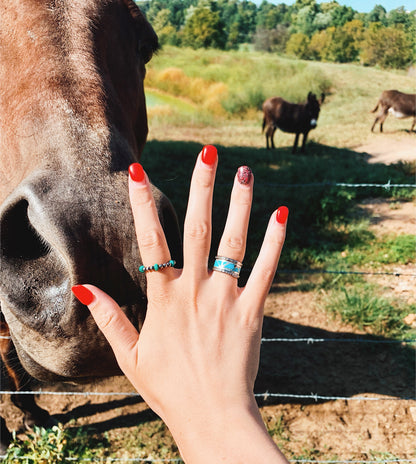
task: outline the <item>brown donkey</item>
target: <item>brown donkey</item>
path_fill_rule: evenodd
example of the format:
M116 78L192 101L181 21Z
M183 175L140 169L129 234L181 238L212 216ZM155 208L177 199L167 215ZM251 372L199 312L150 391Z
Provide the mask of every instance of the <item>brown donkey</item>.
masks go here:
M320 100L317 99L315 94L309 91L306 104L296 104L288 102L280 97L275 97L267 99L263 104L262 108L264 113L262 130L265 130L267 150L270 142L271 148L275 148L273 138L277 128L285 132L296 134L292 152L295 153L298 145L299 135L303 133L303 138L301 151L304 152L307 138L309 131L317 126L317 122L320 111L320 107L326 95L322 94Z
M416 124L416 94L408 94L395 90L386 90L388 91L383 91L376 106L372 111L374 113L378 110L375 120L371 128L372 133L377 123L380 123L380 132L383 132L383 124L389 113L399 119L413 117L413 121L411 127L410 132L412 132Z

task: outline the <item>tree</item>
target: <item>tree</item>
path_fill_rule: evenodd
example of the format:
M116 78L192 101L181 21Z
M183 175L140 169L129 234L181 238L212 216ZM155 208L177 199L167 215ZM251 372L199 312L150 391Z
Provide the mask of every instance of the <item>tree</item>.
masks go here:
M326 61L339 62L351 62L356 61L359 55L361 43L363 35L363 25L361 21L357 20L353 20L344 24L342 27L330 27L322 31L316 33L312 36L309 48L312 58L319 59Z
M272 52L276 52L283 53L286 49L286 45L288 41L290 36L288 28L284 25L278 24L275 29L270 30L266 29L258 28L253 38L253 41L255 50Z
M343 26L346 23L354 19L355 15L355 14L354 10L350 7L342 6L338 5L332 9L331 12L332 22L331 20L331 25L337 27Z
M381 5L375 5L373 9L369 12L367 17L369 22L381 23L383 25L387 25L387 16L385 8Z
M309 49L311 57L316 60L325 60L327 55L327 51L329 43L332 38L332 34L328 33L328 29L316 32L312 37L309 45Z
M332 21L332 17L330 12L325 12L327 13L319 12L321 13L317 13L313 21L313 25L316 31L317 30L321 30L325 29L330 26Z
M317 30L317 26L314 23L318 8L316 4L313 5L302 7L295 16L293 25L296 31L305 35L309 37Z
M166 44L173 45L178 45L179 41L176 29L170 22L171 13L169 9L161 9L157 14L153 22L153 27L158 36L160 45L162 46Z
M216 11L212 11L205 7L198 7L193 9L192 13L187 19L183 31L183 44L196 49L199 48L206 48L211 47L223 49L225 47L226 39L225 31L218 12Z
M327 48L327 58L329 61L345 63L355 61L358 56L358 49L355 48L355 41L353 36L343 27L333 28L332 36Z
M299 58L304 59L308 59L310 56L309 48L310 40L306 34L300 33L296 33L291 35L287 43L286 48L286 54L293 55Z
M287 23L291 20L288 16L288 7L284 3L276 5L263 1L260 5L257 11L256 20L257 28L266 29L273 29L279 24L283 23Z
M384 68L403 68L411 62L413 53L412 50L412 43L404 31L396 28L388 27L384 27L379 23L372 23L365 33L360 57L363 64L373 66L378 65Z
M257 8L256 4L251 1L243 0L238 3L238 17L239 31L241 39L241 43L250 41L252 36L255 32L256 28L256 22Z

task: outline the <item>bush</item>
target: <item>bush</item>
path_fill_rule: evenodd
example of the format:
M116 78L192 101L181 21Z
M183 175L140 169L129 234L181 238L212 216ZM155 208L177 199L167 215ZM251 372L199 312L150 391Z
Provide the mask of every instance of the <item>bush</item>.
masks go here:
M310 52L309 50L310 40L306 34L300 33L296 33L291 35L286 45L286 53L301 59L306 59L310 58Z
M362 64L372 66L378 65L384 68L403 68L411 63L413 55L413 45L411 41L404 31L400 29L389 27L384 27L378 24L374 23L365 33L360 56Z
M108 444L105 439L95 440L89 430L78 428L75 432L68 429L64 429L62 425L55 426L50 429L35 427L33 432L27 434L27 438L22 441L16 438L15 433L12 442L3 461L3 464L54 464L68 462L68 458L72 459L83 460L93 460L104 456L104 451Z

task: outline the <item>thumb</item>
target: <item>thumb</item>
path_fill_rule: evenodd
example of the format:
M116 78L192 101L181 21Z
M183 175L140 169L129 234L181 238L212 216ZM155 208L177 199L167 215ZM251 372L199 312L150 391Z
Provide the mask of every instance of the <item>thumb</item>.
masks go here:
M77 285L71 288L73 293L81 303L87 305L97 325L102 332L112 348L120 367L127 376L130 374L130 370L136 368L131 364L131 360L137 360L137 343L139 338L139 334L117 303L108 295L93 285Z

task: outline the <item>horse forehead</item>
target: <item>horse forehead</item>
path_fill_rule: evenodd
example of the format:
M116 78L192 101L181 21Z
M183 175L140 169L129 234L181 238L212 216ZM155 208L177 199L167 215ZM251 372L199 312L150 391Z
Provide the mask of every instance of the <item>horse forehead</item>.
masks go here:
M93 43L93 24L97 19L101 6L99 0L9 0L0 4L0 110L0 201L29 173L53 155L49 148L54 144L64 149L63 134L69 126L81 133L83 124L96 129L92 132L99 136L100 132L105 139L106 117L101 76L97 70L94 54L97 50ZM31 152L30 156L24 156L25 152Z

